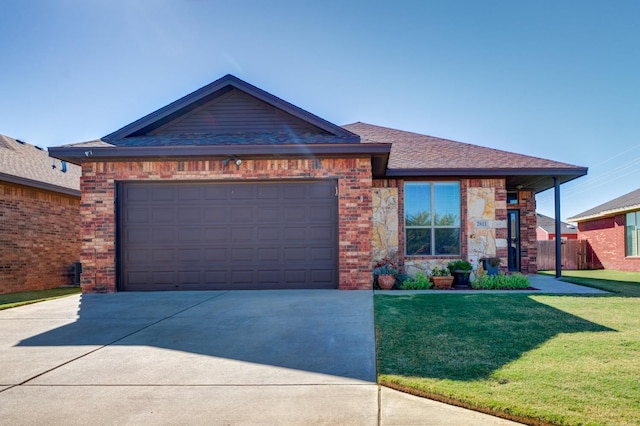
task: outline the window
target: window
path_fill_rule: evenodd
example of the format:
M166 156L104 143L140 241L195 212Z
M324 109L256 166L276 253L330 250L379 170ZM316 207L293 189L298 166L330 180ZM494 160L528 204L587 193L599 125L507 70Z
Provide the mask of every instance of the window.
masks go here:
M518 197L518 192L507 192L507 204L511 205L520 203L519 202Z
M407 182L404 189L405 231L405 247L406 255L420 255L424 256L437 255L460 255L460 182Z
M640 256L640 211L625 214L626 216L626 256Z

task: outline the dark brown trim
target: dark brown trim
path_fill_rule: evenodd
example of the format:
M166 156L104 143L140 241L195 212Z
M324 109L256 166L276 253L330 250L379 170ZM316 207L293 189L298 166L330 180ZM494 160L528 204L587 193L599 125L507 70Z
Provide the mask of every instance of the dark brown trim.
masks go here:
M310 144L306 145L245 145L193 146L149 147L61 147L49 149L49 156L76 164L89 161L140 161L140 159L180 159L193 158L201 160L207 158L212 159L236 156L248 158L277 157L310 157L325 156L334 157L365 156L388 157L391 149L391 144Z
M514 169L502 168L480 169L469 169L471 168L461 169L456 168L448 169L389 169L386 176L393 177L426 176L522 176L572 176L579 177L587 174L587 168L579 167L575 168L554 168Z
M73 196L79 198L81 195L81 191L68 188L47 183L33 180L16 176L0 173L0 181L5 181L11 183L35 188L48 191L60 193L67 195Z

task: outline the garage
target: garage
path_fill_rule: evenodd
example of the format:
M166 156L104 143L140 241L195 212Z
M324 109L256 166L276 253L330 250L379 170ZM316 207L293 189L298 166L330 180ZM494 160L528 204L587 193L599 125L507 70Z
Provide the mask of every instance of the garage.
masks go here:
M321 180L245 181L152 182L148 181L120 182L117 187L118 215L117 228L118 290L125 291L261 289L333 289L338 287L337 259L338 213L337 181L333 179Z

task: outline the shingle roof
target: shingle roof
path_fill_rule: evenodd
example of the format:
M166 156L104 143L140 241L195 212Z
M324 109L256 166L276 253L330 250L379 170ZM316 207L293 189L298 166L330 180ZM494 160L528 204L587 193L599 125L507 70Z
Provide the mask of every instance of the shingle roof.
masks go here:
M425 135L358 122L342 126L359 135L362 143L393 143L388 164L387 177L405 177L442 176L459 177L484 176L505 177L508 190L528 190L537 193L553 187L555 183L562 184L587 174L587 168L550 160Z
M628 211L640 210L640 188L631 192L583 212L567 220L578 222L597 218L609 216Z
M19 141L4 135L0 135L0 180L6 181L73 195L80 195L80 182L81 168L73 164L66 163L66 172L62 172L62 166L61 161L50 158L47 151L33 145Z
M540 227L549 233L555 233L555 219L538 213L536 213L537 219L537 226ZM577 230L575 226L561 221L561 234L577 234Z
M405 131L378 126L360 122L342 126L362 137L361 141L365 143L393 143L388 168L393 169L515 169L563 168L572 169L578 167L570 164L519 154L486 147Z

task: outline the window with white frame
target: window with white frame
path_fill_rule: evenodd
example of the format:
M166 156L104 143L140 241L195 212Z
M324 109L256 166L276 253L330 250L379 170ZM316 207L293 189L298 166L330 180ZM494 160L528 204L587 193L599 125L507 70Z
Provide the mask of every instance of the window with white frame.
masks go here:
M626 256L640 256L640 210L635 212L627 213L626 216Z
M460 182L405 182L404 189L405 237L405 254L410 256L460 255L461 224L460 187Z

